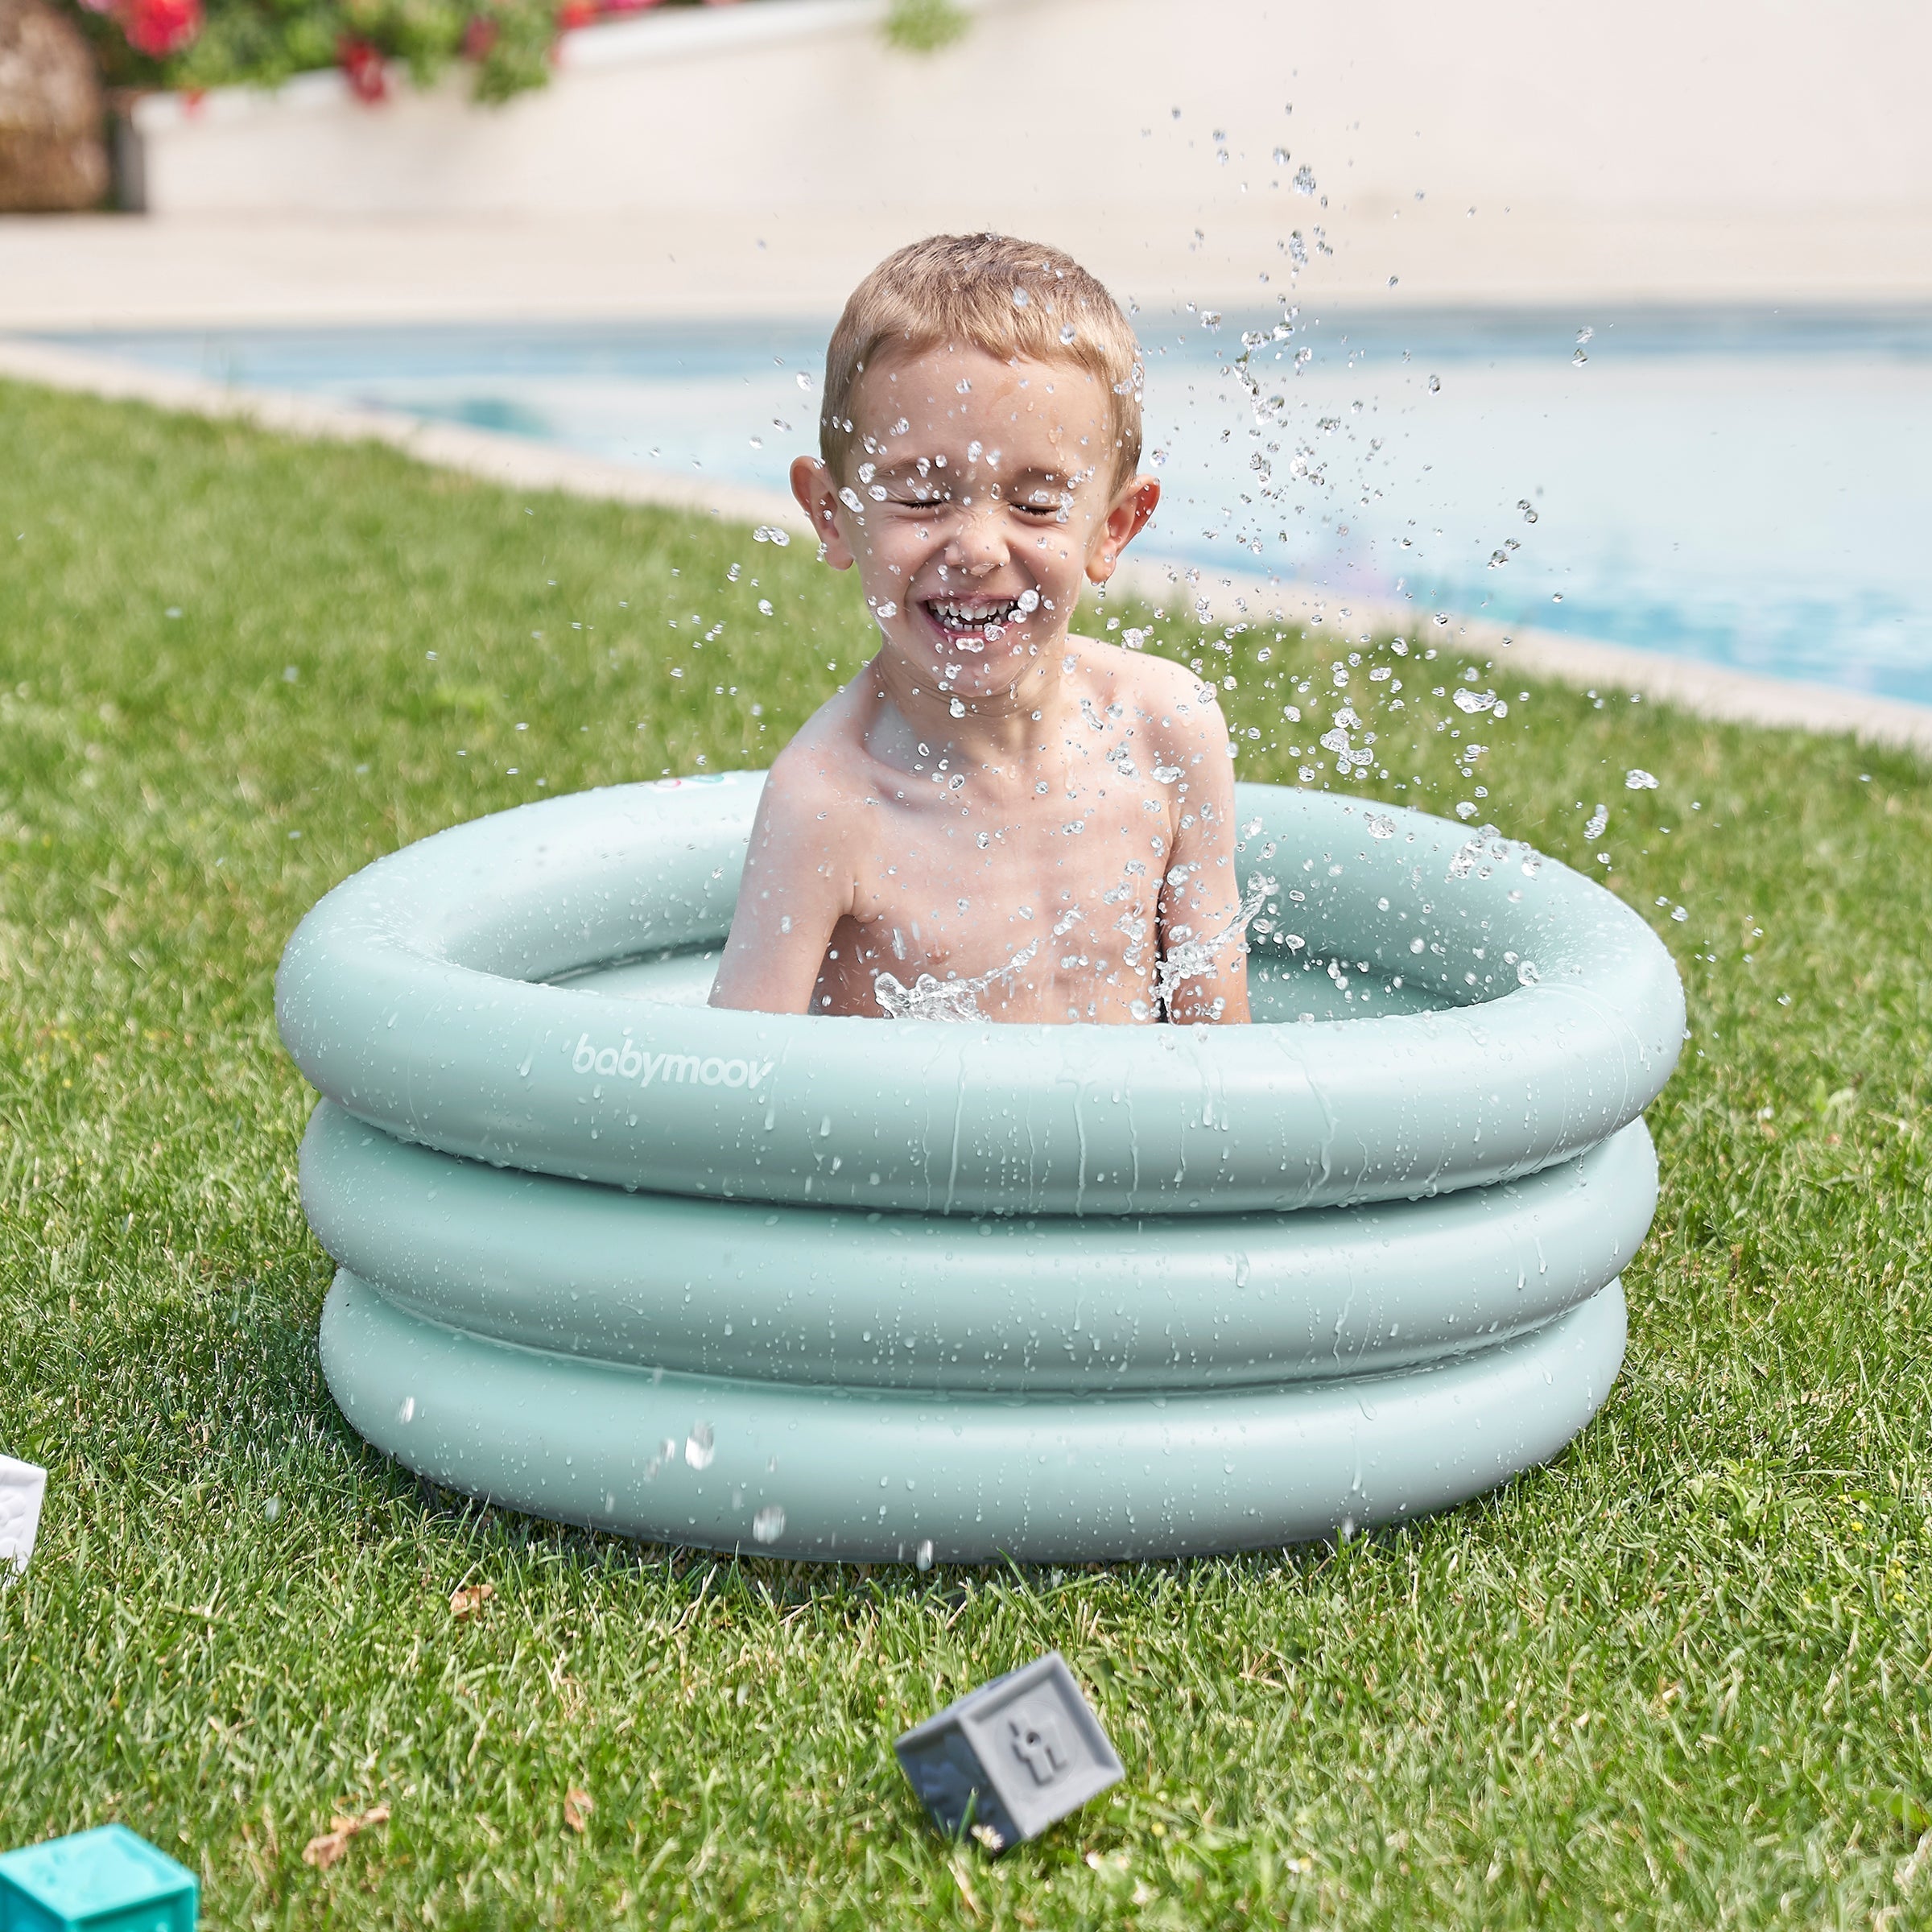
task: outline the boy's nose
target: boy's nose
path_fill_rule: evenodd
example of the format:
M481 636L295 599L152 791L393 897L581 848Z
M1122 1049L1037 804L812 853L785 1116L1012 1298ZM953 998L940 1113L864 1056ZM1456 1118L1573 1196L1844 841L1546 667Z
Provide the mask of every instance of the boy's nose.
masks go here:
M969 508L956 523L943 556L943 565L979 577L1001 567L1008 561L1009 552L996 515Z

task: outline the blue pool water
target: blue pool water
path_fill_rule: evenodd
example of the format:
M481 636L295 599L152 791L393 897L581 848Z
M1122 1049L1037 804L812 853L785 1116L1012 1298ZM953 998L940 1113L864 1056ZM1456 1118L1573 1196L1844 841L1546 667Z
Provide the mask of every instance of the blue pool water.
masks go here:
M1786 316L1765 311L1578 314L1302 315L1281 340L1278 314L1210 320L1191 312L1137 319L1147 356L1147 446L1167 493L1142 551L1223 575L1291 576L1340 592L1540 626L1778 675L1932 702L1932 315ZM62 340L157 365L506 431L628 463L782 490L789 458L813 444L825 322L784 324L472 326L99 334Z

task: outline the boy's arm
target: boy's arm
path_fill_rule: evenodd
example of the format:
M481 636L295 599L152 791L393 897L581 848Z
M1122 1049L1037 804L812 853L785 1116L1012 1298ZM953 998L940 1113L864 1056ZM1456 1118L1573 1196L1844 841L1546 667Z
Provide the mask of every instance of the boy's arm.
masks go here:
M807 1013L832 932L852 905L851 869L843 859L838 802L816 784L794 784L782 758L766 784L753 824L733 923L708 1002L713 1007L790 1013Z
M1184 715L1174 705L1171 761L1183 772L1175 787L1176 832L1158 902L1162 961L1194 968L1172 982L1166 1004L1172 1022L1246 1023L1249 1019L1245 933L1239 926L1243 892L1237 867L1233 770L1226 724L1212 690L1190 679ZM1185 960L1180 955L1205 947L1206 956Z

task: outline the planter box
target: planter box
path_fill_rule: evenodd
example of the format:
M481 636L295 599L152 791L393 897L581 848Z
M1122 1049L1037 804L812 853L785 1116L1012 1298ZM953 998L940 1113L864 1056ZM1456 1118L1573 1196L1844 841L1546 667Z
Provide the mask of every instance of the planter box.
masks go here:
M156 214L460 215L505 213L593 214L753 204L770 199L774 184L797 181L800 146L822 154L830 131L858 163L861 130L824 109L856 87L882 96L905 87L912 57L892 51L882 37L886 0L759 0L757 4L641 14L572 31L562 39L551 85L497 106L473 103L460 65L430 91L415 90L400 67L392 70L389 98L371 105L357 99L339 72L304 74L274 91L227 88L202 96L151 95L135 105L121 159L126 199Z

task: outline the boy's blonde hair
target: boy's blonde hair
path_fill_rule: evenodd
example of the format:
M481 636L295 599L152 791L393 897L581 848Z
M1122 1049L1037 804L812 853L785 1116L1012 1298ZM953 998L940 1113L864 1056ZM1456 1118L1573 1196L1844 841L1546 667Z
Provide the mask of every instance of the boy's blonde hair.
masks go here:
M932 236L899 249L878 265L851 295L828 344L820 423L821 452L827 465L842 478L853 436L849 404L859 376L877 357L894 349L915 354L942 345L970 345L994 357L1074 365L1105 382L1109 390L1115 458L1110 487L1117 489L1134 473L1141 456L1142 369L1137 344L1126 316L1103 285L1060 249L992 233Z

